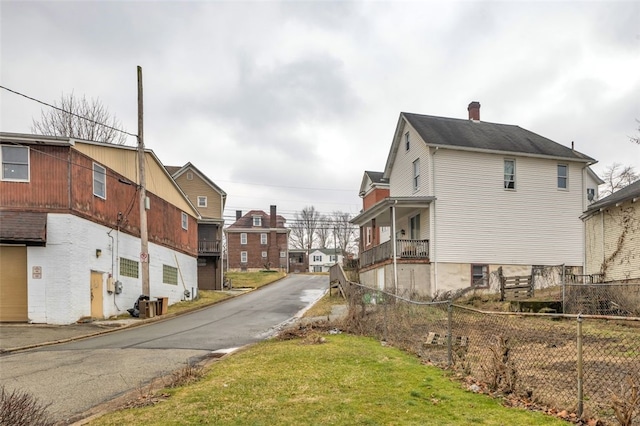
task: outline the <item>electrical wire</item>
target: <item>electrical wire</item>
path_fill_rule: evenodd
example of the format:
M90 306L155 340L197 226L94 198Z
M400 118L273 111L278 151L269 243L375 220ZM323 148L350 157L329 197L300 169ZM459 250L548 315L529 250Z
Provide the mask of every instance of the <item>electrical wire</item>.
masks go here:
M63 109L54 105L52 105L40 100L11 89L4 86L0 85L0 88L8 91L15 94L49 107L84 120L127 135L132 136L137 138L139 136L128 132L111 126L94 120L69 111Z

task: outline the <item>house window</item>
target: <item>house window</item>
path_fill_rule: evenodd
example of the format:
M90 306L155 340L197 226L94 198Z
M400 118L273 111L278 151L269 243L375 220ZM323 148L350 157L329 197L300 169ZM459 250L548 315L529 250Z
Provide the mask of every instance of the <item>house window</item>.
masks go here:
M103 199L106 199L106 169L98 164L93 162L93 193L94 195Z
M408 132L406 133L405 134L405 150L408 151L410 150L410 139L409 132Z
M262 258L267 258L267 251L262 251L261 256L262 254Z
M197 203L198 207L207 207L207 196L198 196L197 199Z
M2 146L1 154L0 156L2 163L2 180L19 181L29 181L29 147L11 146Z
M187 172L186 176L187 180L193 180L193 174L191 172Z
M240 236L240 244L245 245L247 244L247 233L241 233Z
M336 262L337 260L337 256L335 255L330 255L330 257L329 261L332 262Z
M567 184L568 178L568 165L558 164L557 167L557 187L560 189L566 189L568 188Z
M593 202L595 199L595 194L596 196L595 189L596 188L587 188L587 197L588 201Z
M286 256L286 251L280 251L280 258L285 258Z
M419 185L420 169L419 159L416 159L413 163L413 188L415 192L419 189Z
M189 229L188 228L188 216L186 213L182 212L181 216L182 228L185 230Z
M372 229L371 227L367 227L366 230L366 244L369 245L371 244L372 240Z
M489 283L488 280L489 276L488 271L488 265L472 265L471 280L471 285L475 287L488 287Z
M168 284L177 285L178 283L178 271L176 267L168 266L170 265L164 265L163 263L163 283Z
M515 160L509 159L504 159L504 189L515 189Z
M322 270L322 266L314 266L313 268L313 272L323 272Z
M120 260L120 266L119 271L121 276L129 277L134 278L139 278L139 263L136 261L121 257Z
M313 257L313 261L316 262L321 262L322 260L322 255L314 255Z
M261 226L262 224L262 220L261 222L262 217L260 216L254 216L253 219L253 226Z
M260 238L262 246L267 244L267 234L265 233L261 233Z
M248 259L247 253L246 251L242 251L240 254L241 259L241 263L247 263Z

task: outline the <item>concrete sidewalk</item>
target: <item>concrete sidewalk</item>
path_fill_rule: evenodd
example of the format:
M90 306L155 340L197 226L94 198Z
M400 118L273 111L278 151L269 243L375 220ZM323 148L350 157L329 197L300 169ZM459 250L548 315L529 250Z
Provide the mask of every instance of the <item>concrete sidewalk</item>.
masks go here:
M65 325L30 324L24 323L0 323L0 353L8 352L52 344L61 343L117 330L121 328L145 323L151 320L164 318L162 317L155 317L150 319L142 319L135 318L127 319L98 321Z

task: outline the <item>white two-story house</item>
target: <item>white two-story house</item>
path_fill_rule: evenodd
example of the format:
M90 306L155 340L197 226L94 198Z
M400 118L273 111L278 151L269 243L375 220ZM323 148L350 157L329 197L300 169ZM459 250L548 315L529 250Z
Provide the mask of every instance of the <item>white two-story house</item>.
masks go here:
M364 284L383 289L428 295L473 286L489 288L490 274L502 266L504 275L529 275L533 266L564 265L579 273L583 270L585 254L584 226L579 217L597 195L597 187L601 180L588 168L595 160L577 151L517 126L480 121L480 103L472 102L468 107L469 119L460 119L405 113L400 115L382 177L389 185L389 196L366 208L351 221L361 228L360 242L366 241L367 228L391 226L390 240L368 249L361 247L360 264L360 280Z
M342 264L344 255L340 249L329 248L327 249L312 249L309 254L309 272L328 272L331 266L337 263Z

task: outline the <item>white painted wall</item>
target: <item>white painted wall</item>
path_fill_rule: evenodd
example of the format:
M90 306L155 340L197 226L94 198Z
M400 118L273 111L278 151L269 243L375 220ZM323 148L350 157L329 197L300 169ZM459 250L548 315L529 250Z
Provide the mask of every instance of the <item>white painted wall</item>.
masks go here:
M507 156L474 152L439 149L435 157L436 214L436 249L438 262L497 264L582 265L584 248L583 227L580 218L583 202L582 163L569 163L568 190L557 189L557 161L527 157ZM516 190L503 189L503 162L505 158L516 158Z
M103 308L105 317L121 314L131 307L141 293L141 278L136 279L118 276L119 255L136 261L139 257L140 239L128 235L112 230L113 242L107 233L110 229L70 214L56 214L48 213L47 218L47 247L28 247L28 315L31 323L68 324L91 315L90 282L92 270L103 273ZM187 290L197 286L197 259L155 244L149 243L150 265L150 281L151 297L168 297L171 304L183 299L184 289L179 276L177 285L162 284L162 264L176 267L175 252ZM107 293L106 281L109 273L123 282L123 293L116 295ZM42 270L42 279L37 279L32 276L33 266L40 266ZM101 249L101 256L96 258L96 249Z
M335 261L330 261L332 254L326 254L319 250L315 250L310 252L309 259L309 271L313 272L315 266L322 266L322 272L328 272L331 266L335 265ZM344 256L341 254L337 254L337 262L342 264ZM314 256L321 256L321 260L315 261L313 260Z
M405 121L400 142L397 153L390 176L390 197L413 196L427 196L432 195L430 192L430 157L429 150L424 142L413 128ZM413 162L420 157L420 170L419 189L414 192L413 183ZM407 131L409 132L411 141L409 151L405 149L404 136Z

